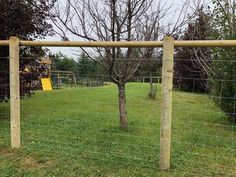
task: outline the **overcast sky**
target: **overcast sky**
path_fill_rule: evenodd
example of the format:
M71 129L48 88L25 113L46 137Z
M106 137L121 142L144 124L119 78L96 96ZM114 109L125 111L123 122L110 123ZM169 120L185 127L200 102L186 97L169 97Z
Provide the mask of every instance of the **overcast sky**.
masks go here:
M67 48L53 47L49 47L50 51L54 53L59 52L60 52L70 57L75 57L74 53L78 54L78 51L77 53L76 48L66 47ZM178 10L180 10L185 0L162 0L163 4L165 1L167 7L171 5L172 5L173 11L177 9ZM59 41L62 39L57 35L56 35L52 37L47 37L46 40L53 41ZM165 21L173 21L175 18L174 14L172 15L170 15L167 19L166 17ZM73 37L73 38L69 40L81 40L81 39ZM189 1L192 5L194 2L194 0L189 0ZM202 2L209 1L211 0L202 0ZM65 0L61 0L63 1Z

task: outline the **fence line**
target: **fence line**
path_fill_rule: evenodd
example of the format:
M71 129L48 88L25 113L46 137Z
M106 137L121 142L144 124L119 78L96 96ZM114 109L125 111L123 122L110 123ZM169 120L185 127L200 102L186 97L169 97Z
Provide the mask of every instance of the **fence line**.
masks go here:
M10 40L0 41L0 46L9 46L10 52L10 92L11 134L11 144L12 148L20 148L20 108L19 75L19 46L36 46L59 47L123 47L142 48L149 47L153 48L158 47L163 47L163 51L162 82L162 94L161 121L160 144L160 170L168 170L170 167L170 159L171 129L172 107L172 101L173 67L174 47L236 47L236 40L223 40L191 41L174 41L173 37L168 37L164 38L164 41L157 41L117 42L82 42L60 41L24 41L20 40L16 37L11 37Z
M28 41L20 40L19 42L20 46L35 46L56 47L127 47L138 48L151 47L149 48L163 47L163 41L122 41L118 42L106 41L101 42L97 41L97 42L76 41ZM174 41L174 46L177 47L236 47L236 40L197 40L195 41L188 40L184 41ZM0 46L8 46L10 41L6 40L0 40Z

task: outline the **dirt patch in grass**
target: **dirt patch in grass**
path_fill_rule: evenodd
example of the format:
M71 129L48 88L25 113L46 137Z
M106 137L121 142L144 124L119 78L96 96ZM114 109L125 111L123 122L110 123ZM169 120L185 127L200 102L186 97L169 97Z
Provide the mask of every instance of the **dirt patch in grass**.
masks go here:
M44 159L36 157L32 155L25 155L19 152L21 151L18 150L9 148L4 146L0 146L0 158L1 156L5 159L12 160L10 159L16 158L17 160L16 156L18 156L21 158L17 158L21 160L19 160L19 166L22 168L49 168L53 167L56 163L55 161L51 160ZM20 157L21 155L22 157Z
M30 167L30 169L35 168L39 169L44 168L50 168L54 166L55 164L56 163L52 160L46 160L48 161L43 160L45 161L40 160L35 157L31 156L26 156L28 157L23 157L20 161L20 167L25 169L29 169Z
M0 156L2 156L8 158L12 156L13 155L14 155L15 150L14 149L10 149L10 148L4 146L0 146Z

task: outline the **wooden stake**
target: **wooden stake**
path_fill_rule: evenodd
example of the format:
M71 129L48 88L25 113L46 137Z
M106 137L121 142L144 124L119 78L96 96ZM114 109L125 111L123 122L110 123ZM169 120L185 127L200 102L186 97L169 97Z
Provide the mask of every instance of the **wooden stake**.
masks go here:
M168 170L170 167L170 154L171 134L171 128L172 108L172 98L173 78L173 68L174 48L174 39L171 37L167 37L164 39L163 50L163 54L162 75L162 99L161 114L161 118L160 125L161 123L160 134L160 160L159 164L160 166L160 170Z
M19 68L19 39L16 37L11 37L9 41L10 65L10 91L10 112L11 132L11 147L14 148L19 148L20 146L20 99L20 87Z

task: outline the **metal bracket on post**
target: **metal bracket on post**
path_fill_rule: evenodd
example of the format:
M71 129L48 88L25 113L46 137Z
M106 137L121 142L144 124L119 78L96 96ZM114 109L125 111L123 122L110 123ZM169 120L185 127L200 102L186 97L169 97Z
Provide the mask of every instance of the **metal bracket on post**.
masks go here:
M19 67L19 39L16 37L10 37L9 42L9 60L10 82L10 119L11 143L11 147L14 148L19 148L21 143L20 140L20 86Z
M161 124L160 131L160 160L159 164L160 170L168 170L170 167L170 159L171 137L171 130L172 108L172 99L173 77L173 71L174 49L174 39L171 37L166 37L164 38L163 49L163 53L162 74L162 98L161 115L160 126Z

